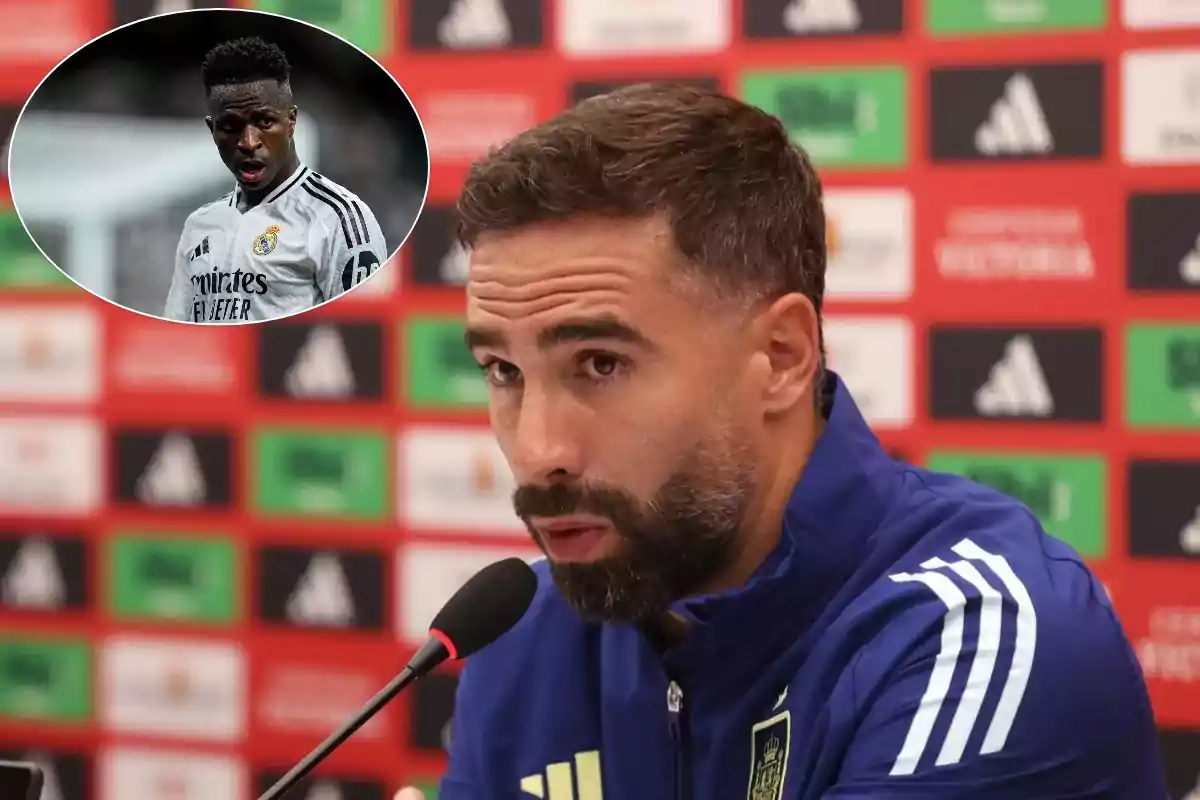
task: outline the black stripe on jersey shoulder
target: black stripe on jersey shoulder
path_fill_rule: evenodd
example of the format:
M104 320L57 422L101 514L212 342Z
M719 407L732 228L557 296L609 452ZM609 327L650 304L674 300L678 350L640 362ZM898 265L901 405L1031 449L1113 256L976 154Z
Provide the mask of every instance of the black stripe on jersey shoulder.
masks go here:
M370 243L370 233L358 201L351 199L351 203L361 225L364 237L366 243Z
M294 176L291 177L289 181L273 193L266 202L270 203L280 198L296 185L307 175L311 175L311 171L306 167L301 165Z
M341 208L334 202L323 195L319 194L311 188L310 183L306 181L302 185L302 189L316 199L331 208L337 216L344 235L347 248L353 247L349 228L346 216Z
M355 239L358 245L369 243L369 235L365 230L360 234L358 225L354 217L348 200L341 194L314 176L309 178L305 185L311 185L319 191L338 202L348 215Z

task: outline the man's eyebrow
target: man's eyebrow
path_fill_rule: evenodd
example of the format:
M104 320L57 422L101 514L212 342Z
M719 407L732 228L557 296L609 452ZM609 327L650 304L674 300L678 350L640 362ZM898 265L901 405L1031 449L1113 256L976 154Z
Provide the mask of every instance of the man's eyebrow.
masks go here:
M539 332L537 339L539 348L545 350L561 344L608 340L636 345L648 349L653 349L653 345L646 336L633 326L614 316L604 315L596 317L565 320ZM464 338L468 349L485 348L503 349L507 343L507 337L499 330L484 326L467 327Z

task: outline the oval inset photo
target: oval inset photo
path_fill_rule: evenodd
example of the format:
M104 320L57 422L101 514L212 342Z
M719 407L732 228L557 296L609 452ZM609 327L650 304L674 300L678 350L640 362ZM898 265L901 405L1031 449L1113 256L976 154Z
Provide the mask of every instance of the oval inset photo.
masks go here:
M9 180L13 205L33 241L58 269L90 293L128 310L179 322L206 324L244 324L288 317L333 301L379 275L408 236L425 202L429 179L428 145L419 117L398 81L366 53L332 33L288 17L248 10L202 9L150 17L107 32L70 55L39 84L17 119L9 147Z

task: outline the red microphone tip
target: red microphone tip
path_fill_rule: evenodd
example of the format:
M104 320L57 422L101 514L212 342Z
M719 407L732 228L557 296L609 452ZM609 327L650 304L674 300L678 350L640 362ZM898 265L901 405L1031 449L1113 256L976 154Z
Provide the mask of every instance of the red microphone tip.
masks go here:
M430 636L441 642L448 652L451 660L458 660L458 652L456 647L448 635L437 629L431 628L429 632Z

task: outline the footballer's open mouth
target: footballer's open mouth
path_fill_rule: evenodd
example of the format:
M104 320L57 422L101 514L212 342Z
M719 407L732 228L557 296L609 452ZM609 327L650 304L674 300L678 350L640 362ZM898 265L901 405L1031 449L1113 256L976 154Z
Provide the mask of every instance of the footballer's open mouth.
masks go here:
M250 159L238 163L237 168L237 174L240 180L245 183L255 183L261 180L265 174L267 168L265 163L261 161Z

